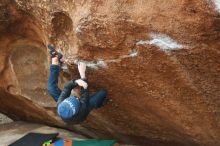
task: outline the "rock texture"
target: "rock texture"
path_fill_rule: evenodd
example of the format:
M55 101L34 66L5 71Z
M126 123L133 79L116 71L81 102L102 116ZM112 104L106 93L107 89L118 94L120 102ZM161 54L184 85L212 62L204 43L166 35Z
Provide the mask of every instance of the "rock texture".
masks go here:
M3 114L0 114L0 124L3 124L12 122L12 120Z
M92 92L102 87L108 89L111 102L101 109L94 111L82 125L86 129L100 137L115 138L123 142L144 145L171 145L180 146L197 145L218 146L220 134L220 59L219 41L220 37L220 18L218 1L210 0L181 0L169 0L169 2L162 0L135 0L80 0L67 1L55 0L46 0L42 1L34 0L1 0L0 15L1 21L0 32L0 83L1 87L0 94L0 99L4 106L0 106L0 111L14 119L20 119L50 124L62 127L67 127L49 108L56 106L47 92L47 80L49 64L46 47L47 42L51 42L64 53L72 72L71 77L77 78L76 68L73 62L78 59L85 59L89 68L88 73ZM60 82L62 86L65 82L67 76L61 74ZM47 113L43 117L35 115L36 107L40 107L37 113L41 115ZM54 119L58 122L51 123Z

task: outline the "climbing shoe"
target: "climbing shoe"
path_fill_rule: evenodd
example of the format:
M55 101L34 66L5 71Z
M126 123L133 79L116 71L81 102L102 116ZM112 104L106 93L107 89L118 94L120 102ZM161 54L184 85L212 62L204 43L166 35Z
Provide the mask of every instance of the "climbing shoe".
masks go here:
M58 56L60 62L62 62L63 55L57 51L56 50L53 46L52 44L48 44L48 46L47 46L50 51L51 58Z

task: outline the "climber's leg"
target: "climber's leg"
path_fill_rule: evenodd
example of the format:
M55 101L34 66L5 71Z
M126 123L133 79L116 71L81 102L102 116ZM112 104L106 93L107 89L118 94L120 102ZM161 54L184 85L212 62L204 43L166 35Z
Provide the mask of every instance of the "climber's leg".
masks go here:
M60 68L59 64L58 57L54 57L53 59L52 57L52 64L50 66L50 73L48 81L48 90L49 94L53 97L55 101L57 101L61 93L61 91L58 87L58 80Z
M103 90L100 90L90 97L89 103L90 107L91 110L95 108L101 108L99 107L103 106L104 103L107 98L107 91L102 89Z

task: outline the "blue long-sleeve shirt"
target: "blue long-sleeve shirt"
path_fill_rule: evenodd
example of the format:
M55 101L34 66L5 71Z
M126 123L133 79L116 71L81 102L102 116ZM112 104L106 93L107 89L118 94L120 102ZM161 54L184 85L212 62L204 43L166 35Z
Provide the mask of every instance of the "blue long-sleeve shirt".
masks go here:
M78 84L73 80L68 81L64 86L64 89L61 91L58 86L58 80L60 68L58 65L51 65L50 68L50 74L48 82L48 91L49 93L54 99L57 103L58 106L63 100L64 100L70 96L71 92L71 90L78 86ZM90 90L81 88L81 96L79 100L80 102L80 107L79 112L70 119L64 121L69 122L74 124L78 124L85 120L88 115L92 109L90 108L89 103L89 91Z

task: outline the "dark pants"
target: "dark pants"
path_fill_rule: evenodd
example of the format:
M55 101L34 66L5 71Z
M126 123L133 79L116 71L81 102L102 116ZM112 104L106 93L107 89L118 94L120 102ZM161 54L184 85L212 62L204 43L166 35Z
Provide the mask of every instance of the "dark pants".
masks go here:
M50 73L48 83L48 90L49 94L53 97L55 101L57 101L61 93L61 91L59 87L58 86L58 80L60 68L59 65L51 65L50 68ZM107 91L105 90L100 90L94 94L93 95L89 97L89 109L92 110L92 109L101 107L107 96ZM81 94L83 94L82 91Z
M102 89L102 90L97 91L96 93L91 96L90 95L89 103L89 107L91 111L92 109L101 107L106 99L107 95L107 91Z

